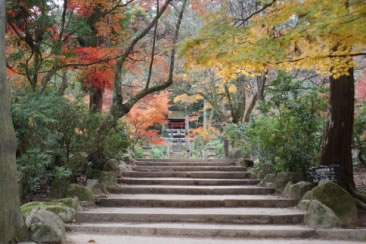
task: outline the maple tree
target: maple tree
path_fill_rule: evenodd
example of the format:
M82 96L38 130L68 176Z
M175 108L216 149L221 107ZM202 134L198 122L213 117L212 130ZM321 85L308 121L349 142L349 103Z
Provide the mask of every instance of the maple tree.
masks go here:
M138 102L124 118L127 120L130 127L130 137L132 138L134 146L140 142L140 141L144 140L152 144L158 145L164 143L163 139L159 137L159 130L153 129L151 128L157 125L166 125L167 123L166 116L169 112L169 94L166 92L162 92L159 94L152 94L147 96Z
M182 52L187 60L187 68L197 65L205 67L217 66L223 79L230 80L241 74L255 76L270 68L288 71L295 69L314 69L320 74L329 76L330 82L330 102L329 121L324 138L324 143L320 163L325 164L339 164L344 175L342 183L352 191L354 186L352 166L351 149L354 102L354 96L353 57L364 55L365 40L365 17L366 7L363 1L358 0L350 1L339 0L335 1L324 0L320 1L311 0L301 1L286 1L270 0L258 5L252 12L242 16L231 16L226 5L218 11L208 16L207 24L194 39L186 42Z
M144 88L140 90L127 100L124 99L124 95L122 88L122 69L128 57L134 49L136 44L156 25L159 19L168 7L172 0L166 0L157 13L153 20L136 36L131 40L128 46L116 63L115 70L113 101L110 111L102 122L97 131L98 137L96 141L98 143L102 143L110 130L114 127L119 119L127 114L137 102L148 95L166 88L170 86L173 82L173 77L175 62L176 45L178 40L180 27L187 1L184 0L178 13L178 20L177 20L172 42L173 46L171 50L169 66L167 78L165 82L160 82L150 86L148 82ZM149 81L149 76L147 80Z
M5 56L5 28L6 24L5 7L6 0L1 0L0 3L0 112L0 138L0 177L1 181L0 188L0 193L2 197L0 199L0 243L15 243L17 235L21 233L24 222L20 209L20 201L18 191L16 163L16 138L10 111L10 105L8 83L6 75Z
M226 123L233 123L248 122L251 114L258 99L262 98L267 78L266 73L254 79L250 77L241 76L229 81L224 81L219 77L216 76L214 70L207 70L204 72L196 72L202 75L198 75L189 81L187 85L181 87L180 92L184 95L177 96L174 101L177 102L195 102L200 99L203 99L209 103L210 107L221 122ZM229 113L227 113L227 106L229 109Z

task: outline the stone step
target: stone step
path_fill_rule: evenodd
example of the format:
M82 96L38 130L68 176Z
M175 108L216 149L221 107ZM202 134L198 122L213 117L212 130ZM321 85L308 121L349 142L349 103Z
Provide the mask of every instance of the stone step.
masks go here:
M99 206L108 207L157 207L180 208L198 208L233 207L244 207L277 208L283 208L295 206L295 201L291 199L283 198L267 195L178 195L168 194L170 195L162 194L119 194L115 195L111 194L108 198L103 198L98 200Z
M137 159L137 162L168 162L172 163L181 162L200 163L223 163L221 162L228 163L233 163L237 160L225 159L189 159L184 158L180 159Z
M120 185L109 192L116 194L121 193L139 194L143 193L152 194L218 194L227 195L236 194L259 195L271 194L275 191L270 188L255 186L184 186L166 185L162 186L158 185Z
M169 236L209 238L240 238L247 239L262 238L305 239L317 238L317 239L340 240L351 240L366 241L366 229L323 229L315 229L301 225L249 225L209 224L179 223L104 223L100 224L88 223L82 224L66 225L66 230L69 231L87 234L131 235L138 236ZM148 241L146 243L153 243Z
M201 171L195 172L173 172L175 171L169 172L146 172L132 171L130 172L123 172L122 175L124 177L131 177L152 178L164 178L168 177L187 178L192 178L223 179L248 179L250 176L250 172L199 172Z
M281 244L364 244L364 241L328 240L312 239L302 240L290 238L291 239L258 239L238 238L234 239L214 237L208 238L196 238L188 237L190 238L174 237L152 236L143 236L121 235L111 235L95 234L73 233L69 233L67 241L73 244L85 244L89 243L110 244L119 244L123 243L132 244L244 244L274 244L272 243ZM316 231L316 236L319 238L322 238L320 230ZM358 234L350 231L349 231L351 235ZM337 239L334 236L333 239ZM94 242L90 241L93 240Z
M215 166L213 167L220 166L233 166L235 165L234 162L228 162L224 161L220 162L209 162L202 161L202 162L182 161L173 162L165 161L138 161L134 163L137 166Z
M86 211L82 211L77 214L76 222L81 223L128 222L147 222L151 223L172 222L207 223L243 224L303 224L304 212L295 209L285 208L183 208L97 208Z
M149 185L255 185L259 183L259 180L249 179L213 179L191 178L138 178L125 177L118 179L118 183L124 184Z
M159 172L166 171L186 171L190 172L195 171L224 171L245 172L248 170L244 167L238 166L136 166L131 168L135 171L153 172L157 171Z

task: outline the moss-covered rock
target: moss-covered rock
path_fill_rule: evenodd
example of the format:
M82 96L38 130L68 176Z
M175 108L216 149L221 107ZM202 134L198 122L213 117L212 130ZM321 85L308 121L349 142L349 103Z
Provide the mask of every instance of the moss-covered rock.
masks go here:
M135 159L131 156L129 154L125 154L122 156L122 160L128 164L128 165L132 165L135 164Z
M306 192L303 197L302 200L311 200L312 198L312 191L311 190L307 192Z
M319 228L331 228L336 227L339 222L339 220L335 213L334 214L333 210L328 207L320 202L316 200L312 200L308 208L308 212L305 214L304 218L305 224L306 224L312 227Z
M297 207L302 210L308 210L309 206L311 202L311 200L302 200L298 203Z
M259 170L257 175L259 179L264 179L266 175L271 174L275 174L276 172L276 171L274 167L271 163L261 163L259 166Z
M91 189L85 186L80 185L76 184L71 184L68 189L66 193L66 196L69 197L79 197L77 198L81 201L89 201L94 199L94 195Z
M54 200L51 202L60 203L61 203L71 208L72 208L77 211L78 210L80 209L80 203L78 197L67 197L69 198L65 198Z
M37 243L49 243L62 244L66 243L65 231L65 227L63 221L57 215L52 212L42 209L34 209L25 219L25 224L30 231L31 235L30 239Z
M103 171L100 176L99 178L99 182L103 184L107 187L112 187L116 185L117 185L117 178L115 173L113 172L109 172Z
M303 181L301 181L295 184L292 184L292 182L289 182L286 186L283 191L283 195L287 197L291 198L295 200L298 202L303 198L304 194L314 188L314 184L313 186L311 183Z
M120 163L118 167L119 167L119 171L120 173L125 172L127 172L132 171L132 167L125 162L124 161L120 161Z
M277 192L282 193L283 189L284 189L288 182L292 182L296 183L302 180L303 177L298 173L292 172L281 172L277 174L275 179L273 183L273 187Z
M103 171L107 171L114 172L118 174L120 173L119 170L119 161L116 159L110 159L105 163Z
M272 187L274 181L276 177L276 175L274 174L267 174L259 184L261 186L268 187Z
M99 180L93 179L88 179L87 181L87 185L92 191L95 195L105 194L109 193L108 192L105 185L104 184L99 182Z
M66 193L67 190L70 184L69 179L55 179L52 183L50 190L50 195L54 198L61 198L65 197Z
M36 209L40 209L45 210L52 212L62 219L65 223L69 223L73 221L75 217L76 213L75 209L71 208L64 204L59 202L32 202L22 205L21 207L21 211L24 217L28 217L30 213Z
M335 183L330 181L319 185L312 190L311 197L312 200L317 200L328 207L333 210L336 215L339 219L341 226L349 226L355 224L357 221L358 212L357 211L357 204L354 198L346 191L341 187Z

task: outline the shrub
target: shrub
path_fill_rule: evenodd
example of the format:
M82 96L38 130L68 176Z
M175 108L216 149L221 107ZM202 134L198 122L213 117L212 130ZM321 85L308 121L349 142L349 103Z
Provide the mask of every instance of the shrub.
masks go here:
M22 180L25 184L25 192L34 193L40 191L42 185L49 185L50 181L56 178L60 180L68 178L72 173L69 167L65 167L65 163L69 160L72 155L81 152L88 154L95 150L95 140L96 130L102 119L102 115L89 113L87 106L82 101L77 99L72 103L64 97L52 92L43 94L35 93L18 94L12 98L12 115L16 132L17 142L17 166L22 176ZM126 149L128 145L128 135L123 125L120 125L109 134L106 140L105 153L109 156L113 156Z
M246 156L258 157L262 162L267 161L272 162L278 171L299 171L304 172L308 168L316 163L320 147L324 121L323 115L325 111L326 107L325 99L318 95L323 91L293 79L288 74L280 73L267 90L265 95L270 98L268 102L258 104L261 114L255 117L247 124L229 125L225 127L225 133L231 141L235 140L239 142Z

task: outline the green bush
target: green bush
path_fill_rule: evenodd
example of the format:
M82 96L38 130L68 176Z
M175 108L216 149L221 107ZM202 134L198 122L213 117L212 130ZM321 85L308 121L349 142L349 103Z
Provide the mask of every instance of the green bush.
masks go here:
M23 95L19 93L13 96L11 109L17 140L17 166L22 176L22 180L24 184L26 193L34 193L40 191L42 185L49 185L52 180L56 178L60 180L68 178L72 173L69 167L65 167L65 165L72 155L81 152L89 154L95 150L96 146L95 137L97 128L103 118L100 114L90 114L84 102L77 99L72 103L64 97L52 92L43 94L35 93L27 93ZM107 136L104 153L108 156L113 156L126 149L128 145L128 136L124 126L120 125Z
M116 127L116 128L112 129L106 138L104 148L104 153L106 157L111 158L121 158L123 154L127 151L127 149L130 145L129 135L128 131L127 126L124 122L119 122Z
M142 147L136 146L134 148L134 153L136 158L143 158L144 156Z
M357 152L358 150L356 162L357 161L361 162L366 168L366 101L363 102L356 105L356 114L354 124L353 144L353 148L357 150Z
M164 146L153 146L151 150L150 151L150 158L155 159L163 159L168 157L167 150L168 149Z
M326 109L326 102L324 98L318 94L323 91L308 85L306 82L294 80L292 77L284 73L280 73L276 79L272 82L270 87L266 91L266 96L270 101L260 103L259 107L261 114L255 117L247 124L231 125L226 126L225 130L225 134L231 141L235 140L240 144L246 157L257 157L263 162L272 162L278 171L296 171L305 172L306 169L316 164L319 152L324 122L322 115Z

